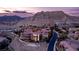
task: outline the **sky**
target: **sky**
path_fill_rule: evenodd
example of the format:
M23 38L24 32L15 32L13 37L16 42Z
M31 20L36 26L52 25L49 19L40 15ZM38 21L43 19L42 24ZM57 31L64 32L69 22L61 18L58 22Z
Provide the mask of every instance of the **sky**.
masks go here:
M35 14L36 12L40 12L40 11L64 11L65 13L71 14L71 15L79 15L79 7L27 7L27 3L30 3L29 1L27 2L27 0L0 0L0 13L4 13L5 12L5 10L15 11L14 10L27 11L27 12L34 12ZM34 2L33 0L31 0L31 2ZM26 2L27 2L27 3ZM31 3L32 4L32 3Z
M0 13L5 13L5 10L13 11L17 11L15 10L19 11L23 11L30 12L34 13L42 11L63 11L68 14L76 16L79 16L79 7L0 7Z

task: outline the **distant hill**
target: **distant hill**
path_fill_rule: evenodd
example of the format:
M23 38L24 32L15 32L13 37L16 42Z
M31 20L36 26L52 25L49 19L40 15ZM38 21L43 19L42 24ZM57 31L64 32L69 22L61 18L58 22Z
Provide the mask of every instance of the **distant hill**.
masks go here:
M0 21L18 21L22 19L24 19L24 18L17 16L0 16Z
M36 13L33 17L33 20L38 19L47 19L60 20L64 20L64 18L75 20L73 19L79 19L79 17L77 16L72 16L67 14L62 11L49 11L45 12L44 11Z
M21 17L28 17L33 16L33 14L28 12L22 11L17 11L9 12L9 11L6 13L0 13L0 16L6 16L4 15L9 16L16 16L14 15Z
M7 25L12 25L18 22L19 21L24 20L24 18L17 16L0 16L0 24Z
M70 16L68 15L62 11L50 11L52 12L49 11L45 12L43 11L41 12L36 13L33 17L33 20L38 19L53 19L57 20L60 19L58 20L63 19L63 17Z
M0 25L14 25L20 21L25 19L29 19L29 17L33 16L33 14L25 11L16 11L18 10L14 11L5 10L6 13L0 13Z
M55 20L55 22L58 21L66 21L66 20L70 22L79 22L79 17L77 16L72 16L67 14L62 11L48 11L46 12L42 11L41 12L37 12L37 13L33 15L35 16L33 16L28 20L24 20L18 23L17 25L25 24L28 25L32 25L41 26L46 24L49 25L53 25Z
M0 24L5 24L5 25L14 25L17 24L18 25L26 24L26 25L36 25L36 26L43 26L43 25L53 25L56 21L66 21L67 20L68 22L79 22L79 17L78 16L72 16L65 13L65 12L62 11L46 11L45 13L44 11L38 12L33 15L27 17L20 17L21 15L20 14L22 14L22 13L27 13L23 11L14 11L14 13L18 14L18 15L7 15L7 14L5 16L0 16ZM18 16L19 14L20 16ZM27 16L26 14L25 16Z

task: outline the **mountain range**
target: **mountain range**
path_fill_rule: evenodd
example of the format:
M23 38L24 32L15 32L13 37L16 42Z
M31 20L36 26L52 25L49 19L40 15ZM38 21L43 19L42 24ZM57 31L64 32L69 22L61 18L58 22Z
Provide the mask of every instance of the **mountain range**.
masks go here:
M35 26L39 25L37 26L48 25L52 25L56 22L58 21L63 22L67 21L67 22L71 23L69 22L75 22L79 23L79 17L78 16L74 16L64 13L66 12L60 11L45 11L47 12L42 11L40 12L38 12L35 14L30 18L28 19L30 20L24 20L18 23L18 25L24 24L29 25L37 25Z
M62 11L46 11L45 13L44 11L38 12L34 14L31 14L30 16L25 15L26 17L21 17L21 16L19 16L20 14L22 14L22 13L26 13L26 12L19 12L19 11L14 11L15 13L18 13L14 15L9 15L9 14L6 14L6 16L0 16L0 24L3 22L3 23L11 23L12 22L13 23L14 22L14 23L17 23L18 22L18 23L20 25L20 24L26 24L26 25L29 25L30 24L30 25L44 25L44 24L50 24L53 25L54 21L59 20L59 21L65 21L68 20L69 22L79 22L79 17L78 16L71 16L71 15L66 14L65 12ZM18 14L18 15L17 15Z

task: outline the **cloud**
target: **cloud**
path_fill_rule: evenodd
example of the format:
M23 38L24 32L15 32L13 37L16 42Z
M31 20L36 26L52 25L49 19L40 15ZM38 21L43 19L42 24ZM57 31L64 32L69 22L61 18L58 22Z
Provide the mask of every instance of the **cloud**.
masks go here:
M25 11L13 11L13 13L28 13Z
M9 10L2 10L6 12L12 12Z

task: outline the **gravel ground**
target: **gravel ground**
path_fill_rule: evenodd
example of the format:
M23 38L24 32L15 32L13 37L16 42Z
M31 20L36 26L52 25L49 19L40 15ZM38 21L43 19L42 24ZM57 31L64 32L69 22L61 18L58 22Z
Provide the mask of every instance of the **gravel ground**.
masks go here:
M16 40L15 38L9 46L9 49L12 49L13 52L13 50L18 51L47 51L48 44L45 42L33 43L35 42L21 42L17 37Z

